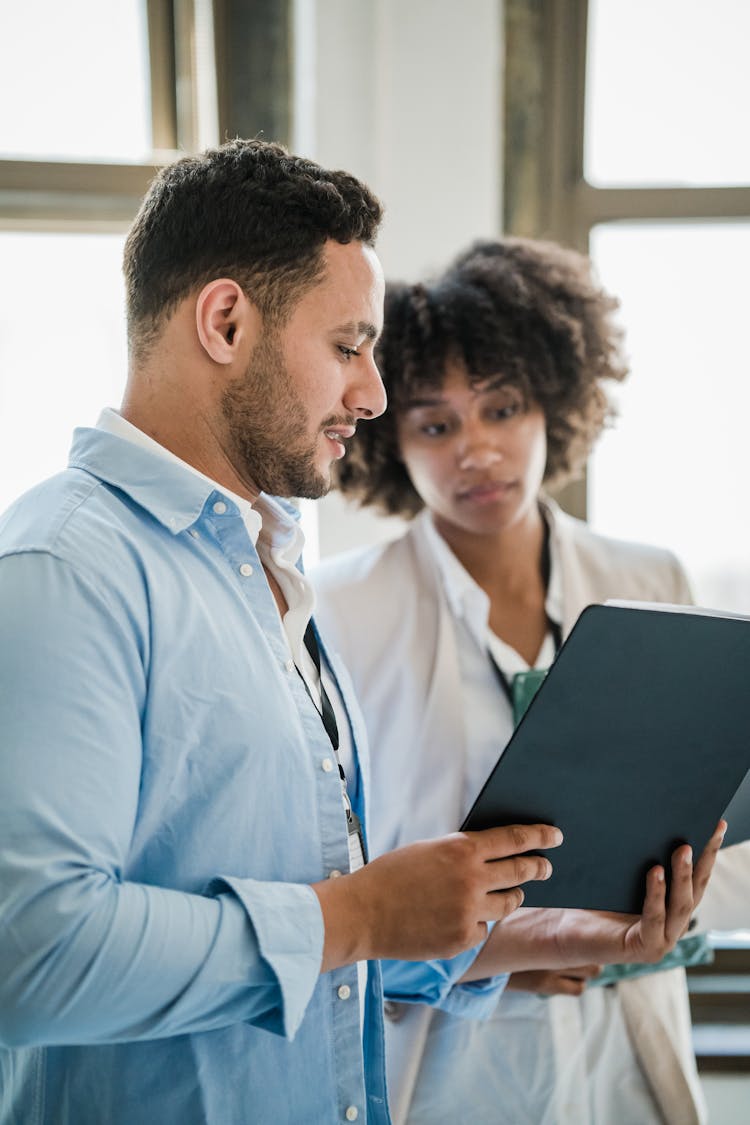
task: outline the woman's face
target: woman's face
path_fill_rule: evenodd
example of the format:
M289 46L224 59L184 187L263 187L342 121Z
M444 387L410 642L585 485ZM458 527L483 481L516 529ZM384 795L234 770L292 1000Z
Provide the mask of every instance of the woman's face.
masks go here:
M493 534L515 525L531 514L536 518L536 504L546 465L546 428L543 410L533 403L526 407L521 392L497 376L471 386L463 363L448 363L442 387L421 392L400 413L397 424L401 457L417 492L433 514L437 528L479 534Z

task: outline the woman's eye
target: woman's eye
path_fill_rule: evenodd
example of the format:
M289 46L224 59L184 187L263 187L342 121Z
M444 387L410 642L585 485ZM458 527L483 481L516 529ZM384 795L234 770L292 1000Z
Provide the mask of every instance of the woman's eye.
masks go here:
M519 413L522 408L520 403L512 403L496 407L491 410L491 415L495 418L501 420L509 419Z
M447 423L439 422L438 422L424 424L420 429L423 435L430 437L435 437L442 436L447 433L448 429Z
M360 351L356 347L352 347L343 345L339 345L338 347L341 354L348 360L353 357L357 357L361 355Z

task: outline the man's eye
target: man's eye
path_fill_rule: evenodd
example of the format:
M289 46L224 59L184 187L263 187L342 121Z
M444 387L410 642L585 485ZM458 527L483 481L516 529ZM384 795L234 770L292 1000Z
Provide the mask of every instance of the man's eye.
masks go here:
M343 345L339 345L338 348L344 358L348 360L353 357L357 357L361 355L361 352L355 347L351 347Z
M431 437L436 437L445 435L448 430L447 424L442 422L426 423L420 428L422 433L426 436Z

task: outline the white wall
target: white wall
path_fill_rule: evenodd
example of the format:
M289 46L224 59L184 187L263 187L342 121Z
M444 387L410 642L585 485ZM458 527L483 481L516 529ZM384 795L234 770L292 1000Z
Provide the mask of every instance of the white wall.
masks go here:
M378 249L388 278L413 280L445 265L451 256L476 237L498 235L500 219L502 0L351 0L296 0L296 131L292 148L330 167L343 167L367 181L387 208ZM320 554L397 533L401 525L354 510L334 494L318 504Z

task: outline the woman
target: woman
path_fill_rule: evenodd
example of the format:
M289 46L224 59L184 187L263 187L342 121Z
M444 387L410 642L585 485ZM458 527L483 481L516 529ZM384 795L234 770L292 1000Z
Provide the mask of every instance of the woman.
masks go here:
M562 512L545 491L578 473L609 415L605 385L627 375L613 316L617 303L596 284L587 258L548 243L508 240L474 245L432 285L390 286L378 360L391 404L383 417L360 428L338 475L343 493L413 522L401 540L330 560L318 572L319 620L348 665L365 715L372 748L371 836L375 853L458 826L513 730L513 679L518 672L546 669L584 606L613 597L679 603L691 600L688 584L678 561L666 551L605 539ZM389 1080L395 1121L412 1123L501 1122L511 1125L647 1125L652 1121L686 1125L706 1120L690 1039L690 1019L684 969L674 969L598 988L595 965L558 972L514 973L491 1018L482 1022L413 1005L388 1005ZM720 916L709 885L705 902L715 925ZM750 867L744 844L737 865Z

